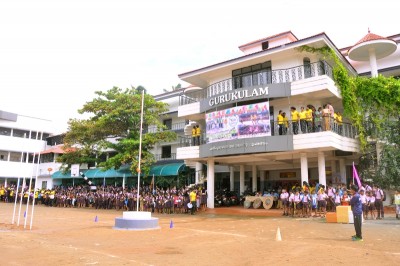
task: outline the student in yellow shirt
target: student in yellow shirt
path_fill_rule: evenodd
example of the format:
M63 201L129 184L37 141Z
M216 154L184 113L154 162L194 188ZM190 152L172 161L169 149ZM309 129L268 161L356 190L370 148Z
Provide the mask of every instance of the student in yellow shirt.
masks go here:
M291 107L291 118L293 134L298 134L298 129L299 117L299 113L296 109L295 107Z
M193 126L192 131L192 145L195 146L196 146L196 126Z
M307 132L309 133L313 132L313 112L312 108L309 107L311 106L307 106L306 109L306 116Z
M300 123L300 127L303 134L308 132L307 131L306 129L307 127L307 121L306 123L307 114L306 109L305 111L304 107L301 107L301 109L299 113Z
M282 110L279 110L279 113L277 117L278 123L278 129L279 135L283 135L284 120L282 114Z
M196 127L196 139L197 145L201 145L200 144L201 130L198 124Z
M287 134L287 130L289 126L288 117L287 117L285 112L282 113L283 120L284 124L283 122L283 134L285 135Z
M196 196L196 191L194 188L190 193L189 195L190 201L192 207L191 208L191 215L195 215L194 214L197 207L196 204L197 194Z

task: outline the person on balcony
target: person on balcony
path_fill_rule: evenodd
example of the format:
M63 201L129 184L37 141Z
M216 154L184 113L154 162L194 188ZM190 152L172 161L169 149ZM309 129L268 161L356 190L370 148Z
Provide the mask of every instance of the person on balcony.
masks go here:
M309 104L306 108L306 118L307 132L309 133L313 132L313 109L314 107L310 105Z
M278 129L279 135L283 135L284 119L282 115L282 110L279 110L279 113L277 117L278 123Z
M323 106L322 114L323 120L323 130L326 131L330 131L330 113L329 109L326 103L326 105Z
M343 129L343 120L342 116L340 112L337 112L336 115L336 121L338 128L338 134L341 135L342 135Z
M292 126L293 134L297 135L298 134L299 118L299 113L296 109L296 108L292 106L291 109L291 114Z
M196 133L195 131L196 137L196 142L197 144L195 145L200 145L201 130L198 124L196 127Z
M314 113L314 119L315 131L318 132L322 131L322 107L319 107Z
M283 121L283 134L285 135L287 134L287 130L289 126L288 118L287 117L285 112L282 113Z
M305 133L307 133L307 120L306 122L307 117L307 113L305 109L303 108L305 107L301 107L301 109L299 113L300 123L301 132L304 134Z
M196 126L193 126L192 131L192 145L195 146L196 146Z

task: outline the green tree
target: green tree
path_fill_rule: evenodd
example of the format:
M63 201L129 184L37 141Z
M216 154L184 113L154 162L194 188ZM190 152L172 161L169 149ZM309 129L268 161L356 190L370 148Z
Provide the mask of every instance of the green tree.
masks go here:
M171 86L171 91L175 91L181 89L182 87L180 83L179 83L175 86ZM169 92L169 90L165 89L162 90L165 92Z
M69 168L71 164L78 163L98 163L98 166L108 170L113 167L117 169L128 163L133 174L138 167L140 135L141 93L145 89L141 86L124 90L115 87L105 92L96 91L97 98L85 104L78 112L89 116L89 119L70 119L68 123L69 127L64 139L64 144L66 148L75 147L76 149L59 157L59 162L61 162ZM144 94L144 103L143 128L145 129L147 125L155 126L158 130L153 133L149 133L143 134L142 143L141 171L145 174L149 171L151 164L155 162L154 155L150 152L155 144L164 141L170 141L176 138L176 133L165 130L166 128L159 119L161 113L167 111L167 104L155 101L151 95ZM114 156L110 157L105 162L98 159L110 151L113 151Z

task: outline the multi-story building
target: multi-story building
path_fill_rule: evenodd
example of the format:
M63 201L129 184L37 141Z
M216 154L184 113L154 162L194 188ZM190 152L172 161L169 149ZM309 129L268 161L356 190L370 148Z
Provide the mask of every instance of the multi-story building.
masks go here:
M248 189L255 191L261 191L270 186L274 187L303 182L317 182L321 184L336 183L345 183L351 176L351 166L359 157L359 143L355 129L344 117L342 122L334 118L333 113L342 113L343 109L340 91L336 86L332 74L333 63L316 53L306 52L298 48L304 45L317 48L327 46L333 50L351 75L366 74L373 69L379 69L382 74L399 75L398 57L399 53L397 48L399 36L372 38L370 33L353 47L339 50L324 32L304 39L299 39L290 31L239 46L243 56L180 74L179 78L197 87L182 91L178 113L178 117L198 123L205 134L200 145L189 145L177 149L177 158L196 166L196 173L200 173L204 163L207 167L206 175L208 198L208 207L214 208L214 186L224 180L231 190L238 189L241 193ZM291 113L292 106L300 112L304 108L325 109L326 116L322 117L322 127L305 119L299 123ZM287 122L281 123L277 115L286 112ZM377 44L378 40L391 43L389 48ZM201 181L201 175L197 174L196 182ZM353 55L353 60L349 62L348 54Z
M0 185L4 185L17 184L19 178L25 178L28 184L32 176L34 181L37 174L41 174L37 166L38 154L46 148L46 139L53 130L51 121L17 114L4 111L0 111Z

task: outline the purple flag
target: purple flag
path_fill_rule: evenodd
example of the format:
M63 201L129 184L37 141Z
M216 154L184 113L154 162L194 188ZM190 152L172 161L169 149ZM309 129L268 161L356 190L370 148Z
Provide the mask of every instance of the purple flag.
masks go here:
M355 166L353 162L353 178L355 178L357 182L359 188L360 190L362 185L360 179Z

